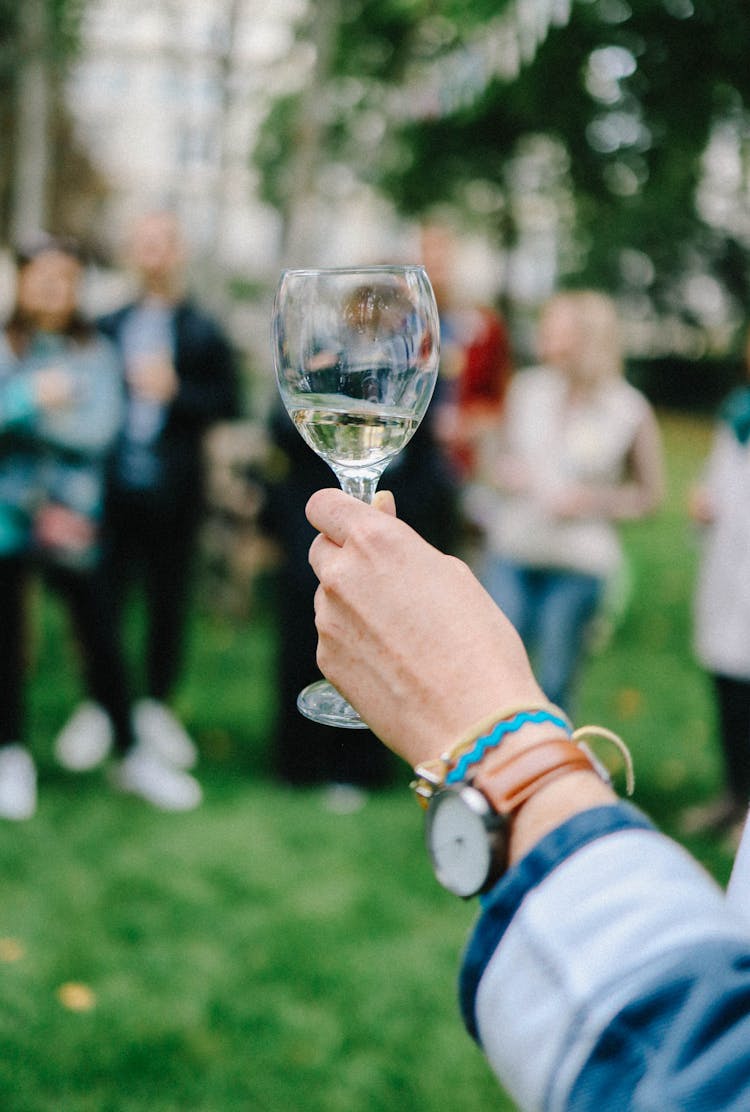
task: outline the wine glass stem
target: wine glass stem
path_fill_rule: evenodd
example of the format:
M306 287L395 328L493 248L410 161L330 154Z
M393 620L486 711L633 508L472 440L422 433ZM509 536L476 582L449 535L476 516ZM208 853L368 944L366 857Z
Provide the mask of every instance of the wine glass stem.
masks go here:
M371 503L378 485L379 475L371 475L352 473L343 473L339 472L338 476L341 487L346 493L366 503Z

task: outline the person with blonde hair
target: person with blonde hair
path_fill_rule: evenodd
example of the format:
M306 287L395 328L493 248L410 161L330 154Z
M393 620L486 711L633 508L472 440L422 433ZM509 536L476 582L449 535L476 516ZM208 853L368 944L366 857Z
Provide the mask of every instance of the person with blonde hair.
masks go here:
M501 422L483 445L483 480L490 495L486 514L487 554L483 575L484 585L534 652L541 687L552 702L569 708L573 682L584 651L587 630L603 599L607 586L621 570L622 553L615 523L643 517L657 508L663 496L663 467L661 441L656 418L646 397L625 380L617 309L610 297L593 289L559 292L546 303L539 322L538 345L540 364L517 372L511 381Z

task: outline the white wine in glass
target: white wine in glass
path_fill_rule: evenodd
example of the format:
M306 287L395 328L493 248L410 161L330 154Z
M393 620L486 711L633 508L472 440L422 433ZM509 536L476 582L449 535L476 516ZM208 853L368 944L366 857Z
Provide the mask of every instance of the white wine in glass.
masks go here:
M286 270L281 276L273 305L272 346L279 392L289 415L307 444L331 466L344 492L371 503L381 475L390 460L407 444L426 412L436 381L439 357L439 321L434 295L424 268L415 264L370 267ZM327 724L351 728L367 727L353 708L327 681L320 680L303 689L298 698L298 708L307 718Z

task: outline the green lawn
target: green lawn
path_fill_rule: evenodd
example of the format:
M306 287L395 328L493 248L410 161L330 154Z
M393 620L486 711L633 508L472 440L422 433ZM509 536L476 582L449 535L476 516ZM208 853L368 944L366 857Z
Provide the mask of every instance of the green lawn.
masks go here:
M479 1053L462 1031L455 1002L456 960L475 910L440 891L423 855L421 814L406 792L406 768L397 787L372 798L357 815L332 815L323 808L319 792L283 790L270 778L267 741L273 706L273 584L261 582L252 621L242 627L200 615L196 620L188 675L178 707L201 746L206 803L197 813L165 816L110 790L102 773L74 779L54 768L50 739L80 694L59 613L50 602L39 603L31 699L32 744L41 767L40 810L33 822L0 826L0 1001L0 1106L7 1112L222 1112L239 1108L264 1112L434 1112L453 1106L464 1112L507 1108ZM656 521L627 530L633 582L628 610L585 672L579 720L602 722L621 733L633 749L638 777L636 799L671 831L679 806L709 795L719 780L709 689L689 653L689 604L696 549L683 512L684 490L697 472L709 441L705 423L672 417L663 421L671 466L668 506ZM690 845L723 880L730 860L722 846L703 839Z

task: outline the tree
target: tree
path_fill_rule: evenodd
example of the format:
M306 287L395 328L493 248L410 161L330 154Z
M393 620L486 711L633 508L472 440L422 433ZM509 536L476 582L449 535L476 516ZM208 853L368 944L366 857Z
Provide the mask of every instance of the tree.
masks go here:
M539 0L535 4L405 0L364 0L341 13L326 96L317 98L321 162L341 162L392 198L400 212L418 216L434 205L448 202L484 223L505 247L514 242L525 206L524 186L518 187L519 162L531 148L547 151L547 186L560 203L572 197L569 249L559 254L559 279L592 282L629 297L646 296L653 306L692 318L701 312L688 295L691 275L712 275L736 316L750 301L747 156L750 77L745 50L746 0ZM709 211L705 194L706 154L718 133L733 136L738 160L737 182L725 208L735 211L733 220ZM272 116L275 158L262 143L258 151L268 199L284 204L284 169L300 99L290 98ZM382 135L373 144L379 119Z
M5 236L15 240L46 225L56 206L56 187L65 167L65 151L57 148L56 139L65 133L60 90L66 64L76 51L80 23L87 0L24 0L23 4L0 0L0 90L2 122L6 133L14 136L14 144L5 144L5 155L0 172L0 217Z

